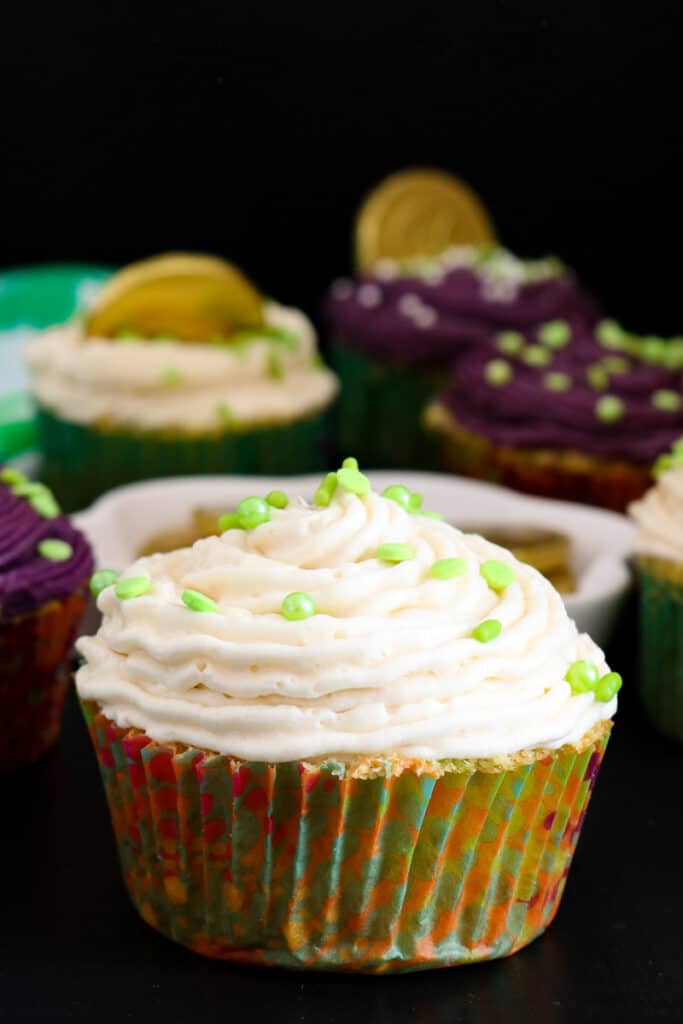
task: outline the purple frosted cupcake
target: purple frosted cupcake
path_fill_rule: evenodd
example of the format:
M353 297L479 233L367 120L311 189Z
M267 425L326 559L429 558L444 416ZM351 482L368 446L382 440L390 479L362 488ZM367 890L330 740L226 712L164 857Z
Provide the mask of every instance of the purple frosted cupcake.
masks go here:
M69 675L68 657L85 605L93 562L90 548L84 536L62 515L52 495L44 485L29 482L14 467L0 467L0 770L33 762L45 752L58 736Z
M424 466L431 463L427 440L420 428L420 410L445 382L448 369L455 358L504 331L527 331L556 320L593 324L599 315L595 303L580 287L573 274L553 258L524 262L502 248L484 249L471 246L455 246L435 259L416 261L402 267L386 259L355 281L336 281L326 299L325 314L332 342L332 357L343 383L338 418L338 440L341 450L363 450L366 462L378 466Z
M594 328L575 322L555 322L531 331L499 333L497 337L469 351L454 365L447 388L426 409L425 424L440 437L444 466L458 473L489 479L531 493L591 503L622 511L649 488L651 463L683 433L683 339L640 338L626 333L612 321L603 321Z

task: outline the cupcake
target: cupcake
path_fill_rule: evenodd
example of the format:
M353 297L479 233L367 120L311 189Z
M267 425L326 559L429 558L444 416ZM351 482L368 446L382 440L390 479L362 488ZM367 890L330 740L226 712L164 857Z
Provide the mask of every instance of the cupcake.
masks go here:
M630 336L612 321L602 321L593 328L575 322L553 321L530 331L505 332L466 353L452 369L448 386L426 409L425 424L440 440L442 466L455 472L491 480L529 493L584 502L622 511L649 487L650 465L683 431L683 341Z
M641 663L640 686L643 704L652 722L662 733L683 741L683 437L674 444L671 454L661 456L655 467L656 483L643 498L630 506L629 512L637 527L637 567L640 580L641 628Z
M53 496L45 486L30 482L12 466L0 466L0 771L35 762L58 738L69 675L68 658L85 606L93 563L89 545L81 533L61 514Z
M148 477L201 473L285 473L317 469L321 462L325 410L337 390L335 376L320 363L313 328L302 312L265 300L232 265L211 257L170 255L132 265L114 277L101 293L87 316L42 334L28 349L28 362L37 405L45 477L68 508L83 507L108 488Z
M103 623L97 635L78 641L84 662L75 679L100 765L129 895L143 919L168 937L200 953L231 961L288 967L384 972L452 965L509 955L542 933L557 910L592 788L607 742L621 682L591 639L578 633L555 589L538 572L477 535L466 535L420 507L419 497L398 484L377 495L352 459L325 477L311 504L282 494L245 498L223 523L226 531L176 551L139 559L118 579L95 582Z
M419 421L424 404L445 386L447 372L454 359L469 348L478 346L499 332L528 330L557 319L595 322L598 314L592 299L580 288L573 274L552 258L524 262L496 245L488 220L464 237L426 234L431 225L457 226L461 213L479 201L470 194L459 198L458 190L435 219L432 208L410 210L416 233L396 232L407 219L403 205L394 199L394 179L389 179L391 204L384 209L386 183L370 196L358 217L357 229L359 273L355 280L335 281L323 306L331 343L331 359L343 383L337 417L337 437L340 449L362 451L365 461L375 466L430 467L435 458ZM389 232L388 243L371 245L379 229ZM433 182L423 182L425 204L432 194Z

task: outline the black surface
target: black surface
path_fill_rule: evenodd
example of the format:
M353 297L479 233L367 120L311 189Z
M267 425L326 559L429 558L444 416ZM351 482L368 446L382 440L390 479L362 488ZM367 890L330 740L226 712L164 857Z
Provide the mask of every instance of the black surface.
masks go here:
M95 760L75 700L71 698L62 743L34 768L0 778L2 911L0 922L0 1019L4 1021L115 1021L180 1022L227 1021L338 1024L358 1018L371 1024L473 1024L518 1021L547 1022L607 1022L680 1021L683 1002L680 925L683 915L679 815L683 748L656 736L642 719L635 692L635 609L630 605L608 654L626 678L616 725L589 812L559 914L547 933L525 950L504 961L395 977L353 977L233 967L203 959L162 938L137 917L124 892Z

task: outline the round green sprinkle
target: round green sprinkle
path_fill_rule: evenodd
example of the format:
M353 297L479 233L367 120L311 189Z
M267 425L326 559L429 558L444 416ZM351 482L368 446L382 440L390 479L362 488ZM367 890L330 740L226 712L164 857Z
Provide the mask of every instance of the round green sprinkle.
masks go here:
M626 333L620 325L613 320L603 320L597 325L596 332L596 336L601 345L610 349L620 349L625 346L626 338Z
M409 489L402 485L390 485L382 491L382 496L397 503L405 510L409 510L411 495Z
M503 386L511 381L513 374L513 370L509 363L502 359L494 359L487 363L484 371L486 381L493 386Z
M499 620L493 619L482 621L473 629L471 635L473 638L481 643L487 643L497 638L502 633L502 625Z
M45 491L30 496L28 500L29 505L40 515L44 518L49 519L56 518L60 513L60 508L50 491Z
M548 365L552 359L552 354L545 348L539 345L529 345L524 348L521 354L521 358L527 365L537 367Z
M281 607L282 616L289 621L299 621L307 619L316 614L316 608L314 600L308 594L301 592L293 592L286 596L283 601Z
M664 362L666 358L668 347L668 343L662 339L654 336L649 336L642 339L639 346L639 354L641 359L648 364L656 365Z
M500 332L496 338L496 347L502 353L508 355L514 355L520 352L524 344L524 336L519 332L511 330Z
M496 560L489 560L481 564L480 569L481 575L490 587L497 592L501 592L515 580L515 575L513 569L504 562Z
M138 576L121 579L116 583L115 590L116 595L120 600L125 600L142 596L150 591L152 586L151 579L147 576Z
M595 408L595 413L598 419L606 423L613 423L618 421L624 416L624 405L621 399L616 396L611 395L607 395L600 398L597 402Z
M408 508L408 512L415 513L421 510L424 500L424 496L418 492L412 492L409 499Z
M242 500L237 507L236 514L241 527L248 530L253 529L269 521L270 517L270 507L266 501L259 497L249 497Z
M271 506L280 509L285 509L288 504L288 498L284 491L278 490L273 490L266 495L266 501Z
M412 559L416 556L413 547L409 544L397 542L388 542L379 546L376 552L376 559L391 563L398 563Z
M442 559L437 561L430 567L429 574L433 579L442 580L448 580L463 575L467 570L467 563L461 558L454 557Z
M609 373L616 374L623 374L628 373L631 369L631 363L627 358L620 356L607 356L602 360L602 364Z
M573 694L577 694L589 692L594 690L598 681L599 673L595 664L586 660L579 660L572 663L567 670L565 675L565 679L570 685Z
M540 342L550 348L555 349L560 349L567 345L571 339L571 327L566 321L560 320L555 320L546 323L539 328L538 333L538 337Z
M15 468L10 466L4 466L0 471L0 481L7 484L19 484L26 481L25 475Z
M324 507L329 506L338 484L336 472L329 472L326 476L316 491L314 498L314 504Z
M680 438L672 444L671 450L674 456L683 458L683 438Z
M343 460L342 465L342 469L349 469L358 470L359 468L358 460L354 457L348 457Z
M182 382L183 376L181 372L175 367L166 367L162 373L162 383L167 386L174 386L179 384Z
M663 389L653 392L651 400L653 406L662 411L667 411L672 412L679 411L683 405L683 400L677 392L667 389Z
M656 478L671 469L676 465L676 461L672 455L666 454L661 454L656 460L652 468L653 476Z
M562 372L550 372L544 375L543 382L544 386L549 390L559 392L565 392L571 389L572 383L570 376Z
M37 546L37 550L41 557L52 562L64 562L71 558L73 554L73 548L69 543L60 539L48 539L41 540Z
M188 609L198 612L218 612L218 607L212 599L198 591L191 589L185 589L182 593L181 598L183 603Z
M616 672L610 672L600 678L595 689L595 699L601 702L608 703L614 698L621 688L623 680L620 674Z
M116 582L120 575L115 570L109 569L102 569L95 572L90 579L90 591L96 599L102 591Z
M217 525L220 532L222 533L232 529L240 529L242 528L239 516L235 513L225 513L219 517Z
M362 473L358 470L350 468L343 468L338 471L336 475L338 483L347 491L358 496L363 496L370 492L371 487L369 479Z
M586 377L589 384L594 390L605 390L609 384L609 378L608 373L604 366L599 363L595 363L588 366L586 370Z

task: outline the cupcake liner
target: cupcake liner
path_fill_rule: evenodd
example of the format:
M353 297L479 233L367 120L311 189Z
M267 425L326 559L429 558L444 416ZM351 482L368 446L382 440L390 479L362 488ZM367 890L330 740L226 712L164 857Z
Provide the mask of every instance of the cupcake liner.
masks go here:
M644 707L654 726L665 735L683 741L683 565L656 559L641 558L637 563L641 587L640 591L641 655L640 692Z
M651 468L618 460L595 458L578 452L537 449L516 449L497 446L463 427L447 412L436 404L426 410L425 422L440 438L441 467L457 474L485 480L530 494L589 504L624 513L629 503L641 497L651 485Z
M50 602L32 613L0 620L0 771L34 762L55 742L59 734L69 677L68 657L87 601L87 587L84 583L79 590L64 600Z
M608 738L608 727L580 753L569 747L513 770L418 773L413 769L371 778L353 777L339 762L270 764L237 762L227 757L177 745L160 745L141 732L117 727L92 702L82 705L98 758L115 831L125 883L135 907L146 922L170 938L202 954L231 961L292 968L374 972L409 971L510 955L540 934L552 920L561 897L587 805Z
M333 344L330 355L332 364L341 381L341 389L336 411L336 440L339 456L354 454L369 468L435 468L436 456L433 443L421 426L421 412L425 404L440 388L444 374L434 369L424 369L374 361L346 345L337 342Z
M300 421L240 431L217 433L207 436L172 433L138 433L107 430L68 422L42 408L38 409L38 422L43 458L43 478L56 494L66 511L83 508L104 492L119 485L155 477L219 473L278 475L298 474L322 470L327 464L325 449L327 415L323 413Z

